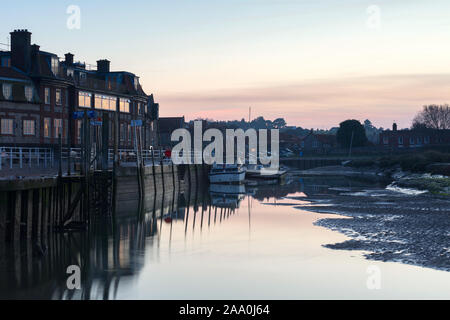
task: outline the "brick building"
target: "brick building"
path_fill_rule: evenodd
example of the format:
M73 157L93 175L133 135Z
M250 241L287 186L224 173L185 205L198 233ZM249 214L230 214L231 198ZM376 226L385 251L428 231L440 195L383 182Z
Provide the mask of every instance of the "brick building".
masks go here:
M398 130L397 126L395 123L392 130L385 130L380 135L380 145L385 147L396 148L414 148L438 146L450 146L450 130L445 130L429 129L425 128L421 129L406 129Z
M130 72L110 70L110 60L98 60L96 69L74 60L74 55L70 53L65 54L65 59L61 62L56 54L41 51L39 45L31 45L31 33L26 30L15 30L11 35L11 51L0 51L0 146L51 146L57 144L59 133L63 138L64 144L74 147L79 145L80 139L81 120L73 120L73 112L95 110L98 117L102 118L105 113L119 113L119 148L133 148L132 137L131 120L143 120L143 136L146 148L152 145L158 146L158 139L156 122L159 112L159 105L155 103L153 95L147 95L142 89L138 76ZM113 133L110 137L111 146L113 141ZM111 129L113 116L110 117Z
M185 117L160 117L158 120L159 139L161 147L166 147L173 146L179 142L172 142L171 137L173 132L178 129L188 127L185 121Z
M337 144L336 136L329 134L318 134L311 131L308 135L301 140L300 145L300 151L306 154L326 154L330 152L334 148L336 148Z

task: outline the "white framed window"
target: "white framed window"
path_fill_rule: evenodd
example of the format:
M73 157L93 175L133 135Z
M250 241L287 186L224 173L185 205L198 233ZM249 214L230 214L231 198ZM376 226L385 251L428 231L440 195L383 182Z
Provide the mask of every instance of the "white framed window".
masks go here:
M25 86L25 96L28 102L31 102L33 98L33 95L34 91L32 86Z
M2 86L3 88L3 95L6 100L11 100L12 98L12 86L13 85L4 83Z
M45 103L46 105L50 105L51 103L51 93L50 88L46 88L44 89Z
M112 96L100 95L95 95L95 108L97 109L113 111L116 111L117 98Z
M23 135L26 136L34 136L35 134L35 120L23 120Z
M80 91L78 95L78 106L82 108L91 108L92 94L85 92Z
M120 101L120 112L125 113L130 113L130 100L121 98Z
M59 135L60 133L62 137L62 119L54 119L54 126L55 134L55 138L59 138Z
M56 89L56 105L62 105L62 90L60 89Z
M54 75L57 76L59 72L59 59L56 57L52 57L51 60L51 69Z
M2 135L13 135L14 129L14 120L12 119L1 119L0 126L0 131Z
M44 118L44 138L51 138L51 118Z

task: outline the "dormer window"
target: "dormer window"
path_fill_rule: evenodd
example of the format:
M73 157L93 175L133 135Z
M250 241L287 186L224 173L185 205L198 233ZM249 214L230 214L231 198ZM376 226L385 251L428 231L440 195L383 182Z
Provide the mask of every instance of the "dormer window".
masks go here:
M138 88L139 83L139 79L140 78L136 77L134 79L134 85L136 91Z
M86 74L87 73L82 72L81 71L79 75L80 81L81 82L85 82L87 77Z
M72 69L67 69L67 77L72 78L74 77L74 70Z
M12 96L12 85L10 84L3 84L3 95L6 100L11 100Z
M56 57L52 57L51 60L51 69L54 75L57 76L59 72L59 59Z
M28 102L31 102L33 98L33 87L29 86L25 86L25 96Z

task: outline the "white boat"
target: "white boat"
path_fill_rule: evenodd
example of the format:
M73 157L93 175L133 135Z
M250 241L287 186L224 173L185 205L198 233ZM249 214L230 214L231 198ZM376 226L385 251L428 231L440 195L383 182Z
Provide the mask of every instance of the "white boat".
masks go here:
M246 170L244 166L238 165L228 165L230 164L218 165L216 164L212 166L209 175L209 179L211 183L243 183L245 178Z
M248 165L246 172L246 173L248 179L252 179L277 180L283 177L287 172L287 171L280 168L274 168L268 167L261 165Z

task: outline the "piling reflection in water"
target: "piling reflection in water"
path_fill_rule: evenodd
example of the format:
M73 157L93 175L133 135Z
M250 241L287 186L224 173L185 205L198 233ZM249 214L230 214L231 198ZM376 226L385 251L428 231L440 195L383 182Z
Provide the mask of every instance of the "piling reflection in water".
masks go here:
M48 233L48 254L38 254L23 242L18 246L13 244L3 248L5 254L0 257L0 298L5 299L115 299L121 279L138 275L145 263L143 254L148 246L158 247L157 243L160 239L162 228L170 234L169 241L171 241L173 223L183 222L185 233L192 230L196 232L231 219L245 197L245 187L241 186L236 190L224 190L219 187L210 186L204 181L196 181L192 179L179 188L175 188L146 197L144 206L128 202L130 210L126 211L120 203L121 209L115 216L97 216L92 222L89 230L80 232ZM68 290L67 280L70 275L67 271L68 266L79 266L81 271L81 290Z

